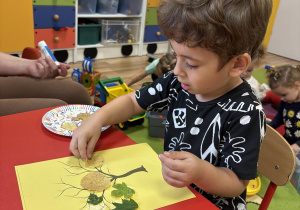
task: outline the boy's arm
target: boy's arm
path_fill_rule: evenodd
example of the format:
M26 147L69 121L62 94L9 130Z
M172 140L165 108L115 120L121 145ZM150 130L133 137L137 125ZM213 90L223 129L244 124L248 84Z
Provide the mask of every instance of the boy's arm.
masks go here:
M113 100L98 110L94 113L79 127L74 131L70 145L70 150L75 156L80 157L84 160L91 157L95 146L100 136L101 132L101 128L104 126L115 124L125 121L134 116L143 112L144 111L138 104L135 98L135 93L134 92L121 96Z
M243 180L239 179L235 173L231 170L227 168L223 167L216 167L210 163L204 160L200 159L191 153L182 151L181 152L175 151L169 152L164 152L164 154L160 154L159 157L162 163L162 170L163 176L166 182L171 185L175 187L182 187L190 185L192 183L196 185L206 192L219 196L226 197L235 197L240 195L246 188L248 184L249 180Z

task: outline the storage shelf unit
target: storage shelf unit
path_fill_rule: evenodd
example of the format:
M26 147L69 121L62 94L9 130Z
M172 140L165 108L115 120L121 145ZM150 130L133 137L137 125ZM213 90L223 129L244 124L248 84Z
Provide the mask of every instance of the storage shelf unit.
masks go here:
M118 13L116 14L101 14L97 13L93 14L78 14L78 0L76 0L76 35L75 39L78 40L78 22L79 18L84 18L96 20L97 22L101 23L101 20L127 20L125 21L137 20L140 22L139 29L139 37L136 43L119 43L107 45L104 45L100 42L96 44L86 45L79 45L77 41L74 50L74 62L81 61L84 59L84 50L88 48L96 48L98 52L96 57L93 59L99 59L119 57L123 57L121 50L122 46L131 45L133 49L132 50L131 56L141 56L143 53L144 42L145 17L147 5L147 0L142 0L142 7L141 14L137 15L127 15Z
M63 59L66 58L65 63L81 61L84 59L86 51L96 51L98 55L92 59L99 59L123 57L122 50L128 46L133 48L130 56L141 56L149 53L148 48L151 45L157 45L157 49L154 53L166 53L168 50L168 41L156 40L144 42L146 21L147 8L157 6L160 0L140 0L142 3L142 9L140 15L110 14L78 14L78 6L79 0L23 0L20 15L13 19L9 15L11 21L7 25L5 21L0 21L1 30L3 31L3 36L0 36L0 47L3 52L20 54L25 47L36 47L39 40L45 40L48 45L53 52L62 55ZM101 20L119 20L132 21L137 20L140 22L139 29L139 38L132 43L119 43L107 45L100 43L81 45L78 44L78 20L83 19L91 19L101 23ZM9 10L18 1L13 0L9 1L4 1L10 3L3 3L0 9L0 17L11 13L4 13ZM23 34L23 39L15 38L14 34ZM53 13L44 18L50 11L52 7ZM15 31L11 35L10 31ZM90 2L92 0L83 0ZM69 23L71 20L71 26Z

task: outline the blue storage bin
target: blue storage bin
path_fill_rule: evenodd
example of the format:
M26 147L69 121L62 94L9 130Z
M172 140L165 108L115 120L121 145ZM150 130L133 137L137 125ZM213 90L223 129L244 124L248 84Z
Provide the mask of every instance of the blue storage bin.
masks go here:
M96 13L97 0L79 0L78 3L78 14L91 14Z
M167 41L168 39L162 35L161 31L159 27L160 26L154 25L149 25L145 27L144 42L154 42Z
M40 29L53 28L56 30L58 30L63 27L75 27L75 7L73 6L33 6L34 22L34 28L36 29ZM54 15L58 15L59 19L58 20L54 20Z
M118 12L123 14L130 15L139 15L141 14L143 1L141 0L119 0L119 3Z
M116 14L118 11L119 0L98 0L97 3L97 13L104 14Z

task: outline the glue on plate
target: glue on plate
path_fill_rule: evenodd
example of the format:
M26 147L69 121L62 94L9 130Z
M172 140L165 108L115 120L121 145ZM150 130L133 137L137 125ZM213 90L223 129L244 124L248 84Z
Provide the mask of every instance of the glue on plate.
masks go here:
M47 45L45 41L40 41L38 44L39 47L41 51L44 55L45 57L49 57L54 61L57 66L60 66L59 62L57 60L54 55L53 55L51 51Z

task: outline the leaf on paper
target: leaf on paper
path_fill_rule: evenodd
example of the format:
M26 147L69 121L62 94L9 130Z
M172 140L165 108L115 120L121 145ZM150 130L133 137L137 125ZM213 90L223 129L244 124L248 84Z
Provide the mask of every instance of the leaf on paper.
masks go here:
M103 200L103 196L97 197L98 196L94 194L90 194L88 198L87 203L89 203L95 205L96 205L102 202Z
M117 190L113 190L111 193L112 196L116 197L120 197L125 196L123 197L127 199L129 198L136 192L132 189L128 187L127 186L123 181L122 184L116 184L112 186Z
M122 203L113 203L113 204L116 208L113 210L133 210L138 208L138 205L133 199L127 200L122 199Z

